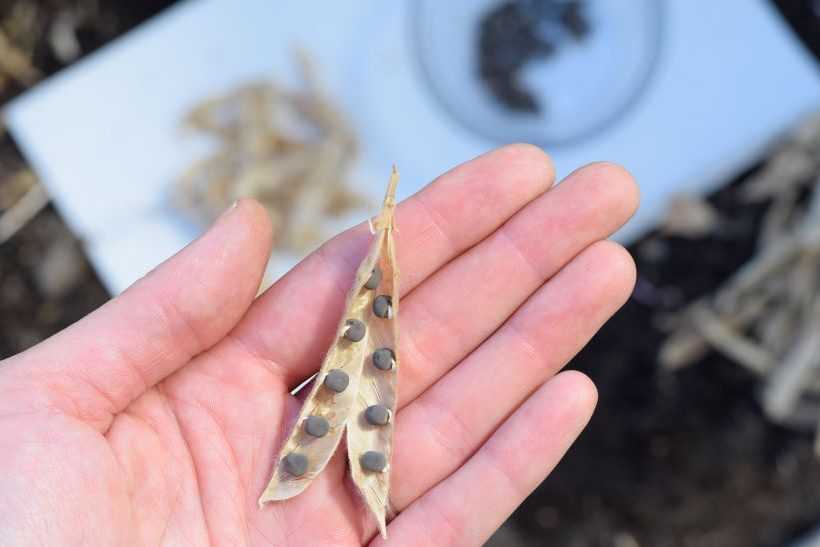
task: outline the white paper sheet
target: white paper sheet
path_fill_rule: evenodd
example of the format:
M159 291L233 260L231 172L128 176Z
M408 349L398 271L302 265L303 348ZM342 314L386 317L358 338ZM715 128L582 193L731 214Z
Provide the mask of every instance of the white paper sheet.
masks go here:
M169 185L203 150L202 142L181 137L178 122L192 104L249 80L270 77L287 82L295 78L291 46L304 45L315 55L329 89L352 118L365 146L355 176L378 200L393 162L402 170L401 198L414 192L440 172L500 144L474 135L445 114L419 75L409 3L362 0L357 2L188 0L15 100L6 111L9 127L71 228L83 238L96 270L112 293L118 293L197 235L167 204ZM615 125L589 139L551 150L560 176L589 161L610 160L624 164L641 183L643 200L640 212L617 236L625 242L652 225L671 191L703 191L747 166L766 145L820 103L820 78L816 64L765 0L723 0L719 2L664 0L665 9L662 46L657 67L638 104ZM283 256L278 264L280 270L296 258Z

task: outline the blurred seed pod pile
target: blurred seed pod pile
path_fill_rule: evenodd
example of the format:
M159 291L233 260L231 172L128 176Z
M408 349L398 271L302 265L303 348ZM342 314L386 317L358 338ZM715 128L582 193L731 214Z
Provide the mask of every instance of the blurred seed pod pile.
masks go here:
M711 349L721 352L759 376L763 382L760 395L763 409L769 418L778 423L798 428L817 428L820 423L820 113L811 117L777 147L763 166L742 183L741 194L750 205L769 201L758 238L757 252L743 267L713 292L689 305L684 311L664 322L673 330L660 350L660 364L667 369L676 369L696 363ZM690 227L700 234L704 228L720 231L723 224L700 206L687 208L696 212L692 226L686 227L677 204L674 222L665 222L683 236Z
M273 222L276 248L302 254L327 237L322 228L324 220L367 207L369 202L349 188L346 178L357 155L358 145L352 127L323 91L310 60L304 52L298 52L297 57L304 86L299 90L286 89L274 82L258 82L243 86L195 106L183 121L186 128L215 140L217 144L215 152L190 167L177 182L173 198L174 204L203 225L208 225L235 200L245 197L257 199L267 208Z

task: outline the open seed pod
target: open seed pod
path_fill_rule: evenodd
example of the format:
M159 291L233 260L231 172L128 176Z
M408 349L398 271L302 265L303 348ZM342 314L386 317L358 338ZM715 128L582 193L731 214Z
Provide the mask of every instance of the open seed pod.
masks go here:
M368 254L359 267L332 345L328 351L292 431L282 447L269 483L259 499L260 506L266 502L291 498L304 491L323 469L336 449L346 429L351 475L368 508L376 518L381 535L386 538L386 521L389 502L390 468L396 399L399 285L393 234L396 187L399 173L394 168L381 212L373 223L375 237Z

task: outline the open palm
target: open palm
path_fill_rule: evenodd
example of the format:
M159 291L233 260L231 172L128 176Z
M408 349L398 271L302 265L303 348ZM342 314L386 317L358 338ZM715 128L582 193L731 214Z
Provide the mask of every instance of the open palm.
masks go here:
M332 339L346 293L371 237L365 224L343 233L312 254L259 298L254 299L271 245L270 226L260 205L244 201L222 216L209 232L105 306L63 332L0 366L0 545L220 545L346 546L351 545L480 545L550 471L586 423L596 402L595 388L578 372L556 373L626 299L634 280L634 263L621 247L603 240L631 215L637 203L636 187L622 168L598 163L579 170L554 189L550 161L535 147L515 145L492 152L449 172L398 207L396 236L402 287L399 396L391 502L398 514L389 525L387 543L378 536L346 476L345 450L340 450L306 492L289 501L256 506L281 444L301 405L288 391L315 371Z

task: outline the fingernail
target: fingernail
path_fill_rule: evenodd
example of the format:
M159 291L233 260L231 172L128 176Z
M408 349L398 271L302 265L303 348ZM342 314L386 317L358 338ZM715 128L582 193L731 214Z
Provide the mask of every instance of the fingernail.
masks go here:
M218 219L222 219L228 215L237 208L238 204L238 200L235 200L226 210L222 212Z

